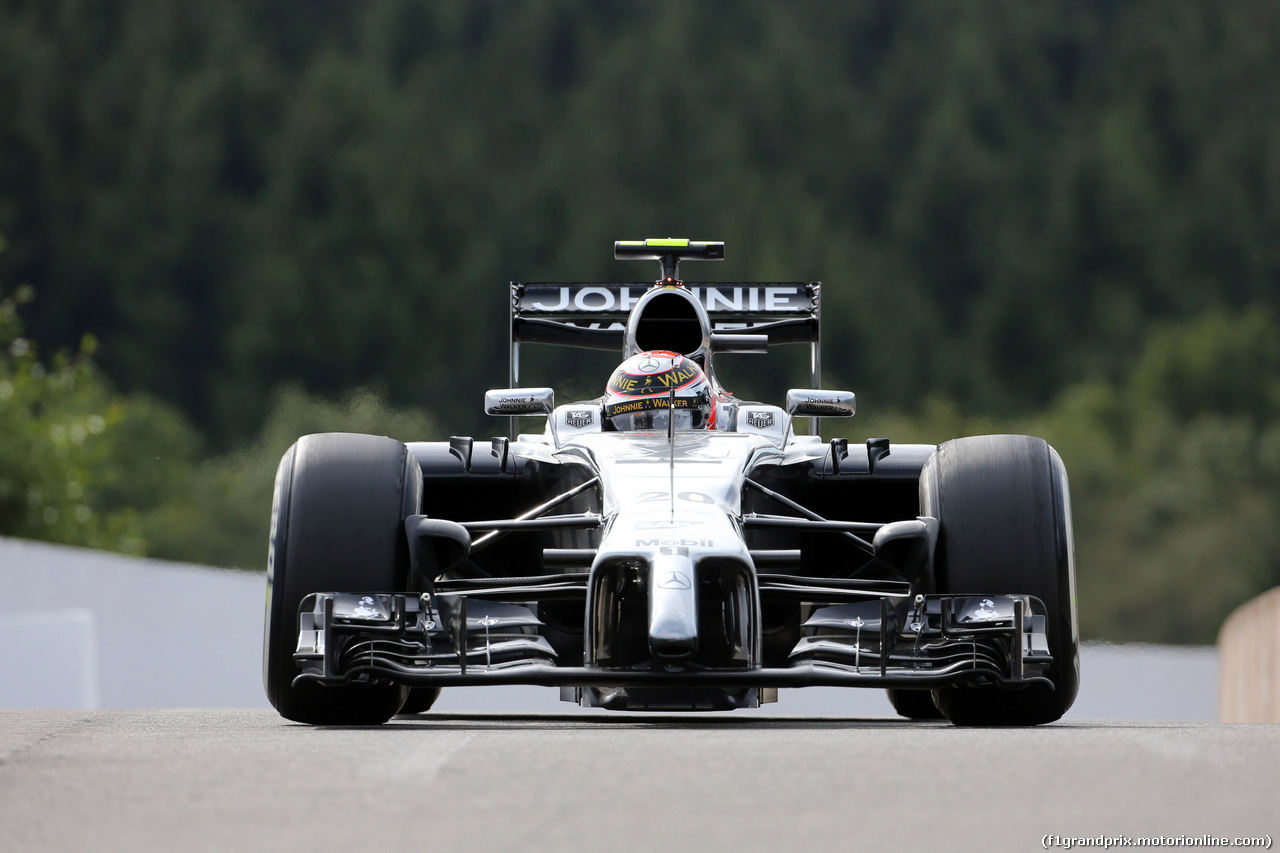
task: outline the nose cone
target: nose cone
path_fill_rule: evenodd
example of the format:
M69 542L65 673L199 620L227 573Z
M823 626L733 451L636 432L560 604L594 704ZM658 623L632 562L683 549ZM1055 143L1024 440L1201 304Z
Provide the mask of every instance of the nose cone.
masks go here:
M691 656L697 649L697 628L696 619L693 615L682 612L668 612L651 621L650 630L650 649L656 658L664 660L684 660Z
M651 653L659 660L672 661L686 660L694 654L698 646L697 603L697 587L693 564L687 556L660 554L655 559L650 571L649 594L649 641Z

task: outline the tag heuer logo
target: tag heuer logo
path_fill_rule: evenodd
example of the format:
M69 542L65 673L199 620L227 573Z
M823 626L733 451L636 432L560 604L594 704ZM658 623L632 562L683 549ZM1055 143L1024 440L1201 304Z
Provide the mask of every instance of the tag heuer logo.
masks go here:
M567 411L566 418L567 425L577 428L585 427L594 423L594 412L590 410Z
M765 429L774 426L774 416L772 412L754 411L749 411L746 418L749 426L758 429Z

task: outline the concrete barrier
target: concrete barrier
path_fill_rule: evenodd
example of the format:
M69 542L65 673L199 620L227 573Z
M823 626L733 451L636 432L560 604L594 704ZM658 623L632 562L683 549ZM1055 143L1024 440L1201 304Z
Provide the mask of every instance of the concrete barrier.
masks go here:
M1239 607L1226 620L1218 636L1219 660L1219 720L1226 722L1280 723L1280 587L1276 587Z
M261 676L265 575L185 564L139 559L92 550L0 537L0 707L148 708L153 707L268 707Z

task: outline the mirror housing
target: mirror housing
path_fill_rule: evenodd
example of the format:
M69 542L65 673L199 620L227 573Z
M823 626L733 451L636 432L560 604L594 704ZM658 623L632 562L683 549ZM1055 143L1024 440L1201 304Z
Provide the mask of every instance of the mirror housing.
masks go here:
M550 415L554 410L554 390L548 387L532 388L495 389L485 392L485 414L501 416L536 415Z
M786 411L792 417L852 417L855 413L855 394L847 391L808 389L790 389L786 396Z

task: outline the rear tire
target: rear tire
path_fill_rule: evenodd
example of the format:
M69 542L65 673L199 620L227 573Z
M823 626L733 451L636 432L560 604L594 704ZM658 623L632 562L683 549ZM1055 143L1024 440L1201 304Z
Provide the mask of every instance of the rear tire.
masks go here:
M942 720L944 716L934 702L931 691L926 689L888 688L886 691L889 702L899 715L908 719L917 720Z
M403 715L408 715L424 713L431 709L440 696L441 688L411 688L407 700L398 712Z
M1053 661L1047 673L1054 687L1036 683L1019 689L990 686L956 686L933 690L934 701L944 716L956 725L1021 726L1049 723L1062 717L1074 702L1080 681L1071 514L1066 471L1057 453L1043 440L1027 436L1002 435L964 438L942 444L927 465L920 484L923 512L940 520L940 536L934 560L938 593L951 595L1028 594L1039 598L1047 608L1046 635Z
M403 523L408 515L416 513L421 499L421 473L404 444L386 437L337 433L304 436L284 454L277 472L270 537L264 647L264 684L269 701L287 720L320 725L364 725L384 723L401 709L409 690L391 683L363 683L326 687L313 683L292 684L298 672L293 661L297 637L299 604L312 592L405 592L410 558Z

